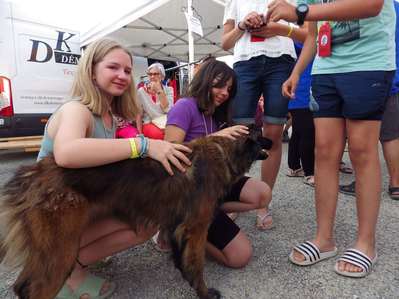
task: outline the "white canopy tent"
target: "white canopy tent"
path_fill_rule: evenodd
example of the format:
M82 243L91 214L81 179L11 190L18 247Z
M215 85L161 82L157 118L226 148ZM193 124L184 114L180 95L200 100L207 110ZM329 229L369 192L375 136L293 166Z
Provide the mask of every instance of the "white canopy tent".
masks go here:
M100 38L107 36L115 39L127 47L133 55L156 59L183 62L190 62L198 60L210 55L217 57L232 54L221 49L221 38L223 27L223 17L225 0L135 0L130 2L130 7L125 7L123 12L118 15L113 10L113 15L91 30L82 34L81 41L83 46ZM189 35L187 27L187 23L184 12L190 10L188 5L192 1L192 15L200 20L203 28L203 37L193 34L193 47L191 61L189 52Z

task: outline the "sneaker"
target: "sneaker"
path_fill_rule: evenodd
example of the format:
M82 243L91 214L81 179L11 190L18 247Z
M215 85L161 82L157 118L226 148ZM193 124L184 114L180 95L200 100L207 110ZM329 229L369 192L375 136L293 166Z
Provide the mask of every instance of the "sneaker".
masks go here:
M353 196L355 196L355 181L353 181L353 182L347 185L340 185L339 188L339 192L341 192L341 193Z

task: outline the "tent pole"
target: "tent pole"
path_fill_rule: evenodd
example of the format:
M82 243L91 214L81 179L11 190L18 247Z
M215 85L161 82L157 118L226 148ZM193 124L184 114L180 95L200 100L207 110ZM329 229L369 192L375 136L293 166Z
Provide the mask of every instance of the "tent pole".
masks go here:
M188 25L188 32L189 52L189 81L190 83L193 77L193 73L194 69L192 64L194 61L194 42L192 30L190 25ZM188 15L191 17L193 15L192 6L192 0L187 0L187 9Z

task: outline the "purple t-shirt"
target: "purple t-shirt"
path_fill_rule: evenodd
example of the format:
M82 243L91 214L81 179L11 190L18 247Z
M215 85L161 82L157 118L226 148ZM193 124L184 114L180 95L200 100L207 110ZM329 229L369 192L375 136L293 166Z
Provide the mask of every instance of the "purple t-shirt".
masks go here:
M200 112L198 108L197 103L193 98L182 98L177 101L171 109L168 114L167 121L167 125L173 125L178 127L186 132L184 142L187 142L199 137L202 137L217 131L217 126L215 120L211 116L207 116Z

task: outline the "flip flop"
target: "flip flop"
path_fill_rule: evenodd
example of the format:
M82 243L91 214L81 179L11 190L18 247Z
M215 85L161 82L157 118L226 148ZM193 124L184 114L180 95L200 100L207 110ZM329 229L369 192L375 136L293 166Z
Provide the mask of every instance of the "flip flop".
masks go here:
M272 215L269 210L266 214L261 216L262 215L257 214L256 217L256 227L257 229L262 231L269 230L273 228L273 224ZM265 223L268 222L264 220L269 219L270 219L270 223L268 224Z
M388 189L388 193L391 199L395 200L399 200L399 187L389 187Z
M308 176L305 176L303 180L304 184L308 185L312 187L315 187L314 176L312 175Z
M377 253L373 259L372 259L360 251L351 247L350 249L346 250L342 256L338 260L335 265L334 269L336 273L348 277L357 278L361 278L367 276L371 271L377 260ZM351 272L343 271L339 270L338 265L339 261L344 261L348 263L358 267L363 270L360 272Z
M295 247L294 247L289 256L289 260L293 263L300 266L309 266L317 263L323 260L333 257L337 255L338 251L336 247L332 250L324 252L320 252L320 250L316 245L309 241L307 241ZM305 260L301 261L296 260L294 257L294 250L298 251L300 253L305 257Z
M294 169L289 169L288 173L286 175L289 177L304 177L304 172L302 168L298 168L300 169L292 170Z

